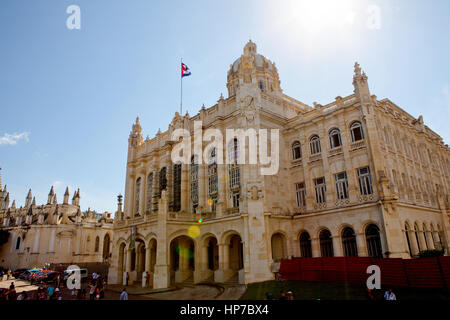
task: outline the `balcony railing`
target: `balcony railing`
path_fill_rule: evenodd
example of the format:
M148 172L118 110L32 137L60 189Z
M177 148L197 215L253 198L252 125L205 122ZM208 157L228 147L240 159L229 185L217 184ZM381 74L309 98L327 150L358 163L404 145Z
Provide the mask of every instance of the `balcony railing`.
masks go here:
M360 140L358 141L352 142L350 146L350 149L351 151L359 149L366 147L366 143L365 140Z

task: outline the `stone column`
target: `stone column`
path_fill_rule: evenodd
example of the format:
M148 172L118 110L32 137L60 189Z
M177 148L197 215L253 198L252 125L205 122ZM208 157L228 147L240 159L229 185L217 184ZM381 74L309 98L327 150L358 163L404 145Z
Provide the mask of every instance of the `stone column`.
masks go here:
M168 288L170 285L170 274L168 262L168 256L167 249L168 251L167 236L167 217L168 207L167 192L163 190L158 206L159 208L157 226L157 248L156 263L154 272L154 276L153 285L155 289Z
M433 238L431 236L431 231L424 231L424 233L423 233L427 240L428 245L428 249L432 250L434 249L434 245Z
M205 164L199 164L198 167L198 185L199 201L198 205L199 209L205 211L207 207L206 204L208 188L207 183L207 173L206 175L207 165Z
M216 217L220 217L223 216L225 211L227 207L227 197L226 199L227 191L227 165L223 164L224 165L218 165L218 200L216 213Z
M333 236L332 235L333 251L333 256L338 257L342 257L343 255L342 245L341 241L341 237L337 235Z
M435 248L435 247L433 239L431 233L431 231L429 231L424 233L427 238L427 242L430 250L436 249Z
M182 164L181 175L181 211L184 212L189 212L190 210L190 203L189 198L190 200L189 185L189 166L186 164Z
M145 212L145 193L147 182L147 178L145 175L141 175L141 182L139 198L139 211L138 211L141 216L143 216Z
M321 257L320 242L319 238L315 237L313 238L311 238L311 245L312 253L312 257Z
M419 251L416 236L414 231L410 230L408 234L409 237L412 254L414 256L418 255Z
M369 256L368 255L367 249L366 247L365 234L363 233L356 233L356 240L358 256L363 257Z

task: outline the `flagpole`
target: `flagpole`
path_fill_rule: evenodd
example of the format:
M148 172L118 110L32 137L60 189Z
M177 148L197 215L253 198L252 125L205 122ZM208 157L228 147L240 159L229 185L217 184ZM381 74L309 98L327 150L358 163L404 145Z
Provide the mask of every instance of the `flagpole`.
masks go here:
M181 88L180 105L180 114L182 117L182 103L183 93L182 95L183 89L182 82L183 76L182 63L182 59L181 57L181 62L180 66L181 70L180 77Z

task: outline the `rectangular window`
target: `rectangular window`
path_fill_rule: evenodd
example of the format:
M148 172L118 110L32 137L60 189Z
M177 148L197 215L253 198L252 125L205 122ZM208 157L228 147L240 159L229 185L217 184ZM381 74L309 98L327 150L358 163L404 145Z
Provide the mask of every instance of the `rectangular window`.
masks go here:
M367 167L363 168L357 169L360 191L361 195L368 195L373 193L371 176L369 167Z
M240 193L233 193L232 199L233 201L233 206L234 208L238 208L239 207Z
M346 172L342 172L335 175L336 183L337 199L348 199L349 195L348 194L348 184Z
M316 202L320 204L321 203L325 203L326 201L326 189L325 178L323 177L316 179L314 181L315 186Z
M296 195L297 205L300 209L300 207L305 207L306 205L306 193L305 186L304 182L300 183L296 183L295 185L296 191Z
M239 166L235 165L231 165L229 166L230 184L230 188L240 187L240 170Z

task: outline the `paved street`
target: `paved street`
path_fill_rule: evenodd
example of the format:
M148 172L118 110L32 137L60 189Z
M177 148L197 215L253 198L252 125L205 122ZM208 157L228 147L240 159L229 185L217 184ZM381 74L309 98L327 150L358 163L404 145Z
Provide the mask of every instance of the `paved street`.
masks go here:
M153 290L139 286L128 286L127 290L129 294L129 300L185 300L189 299L196 300L237 300L244 294L246 287L241 285L233 286L228 286L208 285L192 285L164 290ZM8 289L13 281L17 293L23 292L32 293L38 289L38 286L32 285L27 281L19 279L13 279L0 281L0 288L4 288ZM105 299L110 300L118 300L123 287L119 285L110 285L105 292ZM72 291L62 287L62 292L63 300L73 300ZM88 282L84 281L81 287L89 293ZM90 299L87 295L86 299Z

